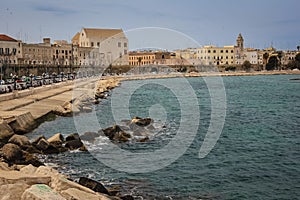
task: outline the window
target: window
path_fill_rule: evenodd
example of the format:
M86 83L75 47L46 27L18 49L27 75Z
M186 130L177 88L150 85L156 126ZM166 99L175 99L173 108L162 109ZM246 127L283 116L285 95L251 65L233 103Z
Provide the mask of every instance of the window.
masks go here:
M118 42L118 47L121 47L121 42Z
M226 50L226 53L228 53L228 50Z
M91 47L94 47L94 42L91 42Z
M13 48L13 55L16 55L17 50L15 49L17 48Z
M4 54L3 49L4 48L0 48L0 55L3 55Z
M124 54L127 55L127 50L124 50Z
M233 53L233 50L231 50L231 53Z
M62 53L64 53L64 50L62 50Z
M211 53L210 49L209 51L208 49L208 53Z
M220 53L223 53L223 50L220 50Z
M125 41L124 46L125 47L127 47L127 43Z
M9 55L9 48L5 48L5 54L8 55Z
M213 50L213 53L216 53L216 50Z
M97 46L100 47L100 42L97 42Z

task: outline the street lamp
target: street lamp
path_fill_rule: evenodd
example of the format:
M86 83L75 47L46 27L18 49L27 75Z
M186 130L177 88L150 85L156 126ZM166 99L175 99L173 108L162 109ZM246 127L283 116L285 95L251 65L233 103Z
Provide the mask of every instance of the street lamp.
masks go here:
M33 84L33 74L28 75L30 76L30 86L33 87L32 82Z

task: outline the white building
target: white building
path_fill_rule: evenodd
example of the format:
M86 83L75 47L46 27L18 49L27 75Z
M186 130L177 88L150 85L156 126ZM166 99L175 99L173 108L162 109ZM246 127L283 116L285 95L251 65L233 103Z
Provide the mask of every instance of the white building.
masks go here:
M4 34L0 34L0 64L19 64L21 59L22 59L22 42L8 36Z
M84 28L74 36L72 40L72 45L76 45L80 48L93 48L89 55L86 56L87 61L78 61L81 63L88 63L88 65L102 66L115 65L129 65L128 58L128 40L124 33L121 29L100 29L88 28Z

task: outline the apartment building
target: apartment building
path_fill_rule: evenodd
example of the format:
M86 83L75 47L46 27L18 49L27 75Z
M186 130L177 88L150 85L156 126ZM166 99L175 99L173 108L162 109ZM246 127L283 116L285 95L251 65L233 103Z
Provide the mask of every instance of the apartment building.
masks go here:
M13 38L9 36L4 34L0 34L0 64L18 64L21 62L22 58L22 42Z

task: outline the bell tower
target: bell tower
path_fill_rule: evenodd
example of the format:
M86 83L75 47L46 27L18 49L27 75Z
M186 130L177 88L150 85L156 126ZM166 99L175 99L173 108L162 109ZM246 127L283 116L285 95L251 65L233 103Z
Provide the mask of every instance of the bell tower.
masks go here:
M236 43L237 43L237 47L241 50L245 49L244 48L244 40L241 34L242 33L240 33L237 38Z

